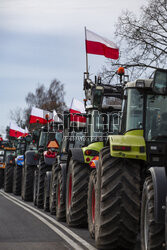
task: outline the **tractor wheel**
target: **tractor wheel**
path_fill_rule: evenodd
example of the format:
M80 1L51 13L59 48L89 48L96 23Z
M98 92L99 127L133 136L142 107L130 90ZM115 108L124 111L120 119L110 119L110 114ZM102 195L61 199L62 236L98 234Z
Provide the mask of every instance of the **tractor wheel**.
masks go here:
M44 186L44 211L49 211L49 204L50 190L50 180L51 176L49 175L45 175Z
M34 176L33 191L33 203L36 207L37 203L37 190L38 176L38 170L35 170L34 172Z
M22 199L26 201L32 201L33 199L33 188L34 176L34 172L35 166L31 166L25 165L24 169L23 167L22 184Z
M0 169L0 188L3 188L4 186L4 169Z
M145 181L143 189L142 197L141 218L141 249L144 250L148 250L146 249L153 250L164 250L165 248L165 225L160 223L156 223L154 217L154 190L152 178L151 176L148 176Z
M61 221L65 221L66 215L65 198L65 188L66 180L64 174L63 176L63 172L62 169L59 169L57 177L56 194L56 216L57 220Z
M93 170L90 175L88 189L88 198L87 203L88 209L87 207L88 211L87 210L88 218L88 226L89 232L91 237L94 238L95 234L95 208L96 204L95 200L96 186L96 170Z
M22 173L22 167L15 166L14 168L13 177L13 193L16 195L21 195L21 189Z
M53 215L57 214L56 213L56 191L57 175L58 169L57 164L53 164L52 169L52 173L50 185L50 202L49 204L50 208L49 206L50 212Z
M82 226L87 224L87 198L88 186L89 174L88 169L86 165L72 159L71 159L69 164L67 177L66 196L66 220L69 226Z
M44 202L44 183L46 171L46 166L44 161L41 161L39 165L38 175L37 188L37 207L39 208L43 208Z
M99 157L99 166L97 170L97 186L96 199L95 222L95 239L97 248L104 249L116 249L127 250L134 249L138 232L139 227L140 209L140 195L141 193L140 188L141 182L140 173L141 171L139 162L136 160L131 160L119 158L115 158L110 156L110 147L106 147L101 150Z
M13 182L13 172L14 166L12 165L6 164L4 176L4 190L5 192L10 193L12 192Z

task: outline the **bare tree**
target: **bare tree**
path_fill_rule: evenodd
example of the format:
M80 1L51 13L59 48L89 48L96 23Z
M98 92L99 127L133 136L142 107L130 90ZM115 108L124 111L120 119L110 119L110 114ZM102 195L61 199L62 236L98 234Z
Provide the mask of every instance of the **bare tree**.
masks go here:
M15 121L16 122L18 126L23 127L25 127L25 120L24 113L24 109L23 109L19 107L14 108L16 109L10 110L10 117L11 121Z
M64 100L64 94L65 96L64 90L64 86L56 79L52 81L48 89L45 89L44 85L41 85L35 89L35 94L31 92L30 91L26 97L26 103L28 104L28 108L30 108L33 106L50 111L51 111L54 109L58 112L62 112L66 106Z
M137 16L133 13L129 11L124 11L119 18L116 26L116 30L115 34L117 38L117 42L120 46L120 57L118 61L110 63L110 66L107 65L102 71L104 77L110 81L113 76L110 72L111 68L115 73L117 67L121 65L130 70L131 78L136 77L142 75L144 72L149 73L155 69L159 68L163 68L166 66L167 46L167 5L165 0L149 0L147 6L142 6L139 13Z

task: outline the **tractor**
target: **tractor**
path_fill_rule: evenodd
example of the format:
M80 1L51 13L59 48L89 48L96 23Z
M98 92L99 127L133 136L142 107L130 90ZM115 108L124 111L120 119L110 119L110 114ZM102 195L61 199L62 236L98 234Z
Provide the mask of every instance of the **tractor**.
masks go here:
M3 188L5 182L5 191L6 189L6 185L8 186L8 179L9 175L4 181L5 173L8 172L9 165L13 164L13 163L15 159L15 154L16 148L13 147L11 142L7 141L1 141L0 144L0 188Z
M39 163L34 173L33 197L33 203L39 208L43 208L44 204L44 183L46 172L51 170L54 163L56 159L58 153L59 145L61 144L62 136L62 123L60 122L53 122L55 121L48 123L41 129L39 140L38 151Z
M98 249L134 249L139 231L140 219L141 212L141 234L142 250L151 249L157 250L164 249L164 244L165 240L164 235L165 210L166 188L166 175L167 129L167 70L157 69L154 74L153 79L138 79L132 82L127 82L124 87L123 101L119 127L119 135L108 135L104 148L100 150L97 172L97 178L95 194L95 241Z
M31 136L32 137L28 147L25 153L24 162L22 169L22 182L21 180L22 185L21 190L21 194L22 200L29 201L33 201L33 187L34 177L34 173L39 163L39 157L37 147L39 139L40 131L40 130L41 129L37 128L32 131Z
M25 153L29 148L30 144L32 140L32 137L29 135L28 135L24 137L20 136L17 140L16 155L17 155L15 161L13 172L13 193L16 195L21 195L22 179L22 173L24 165L25 159Z
M63 118L63 137L62 142L59 148L59 152L56 161L53 165L51 171L46 173L45 179L44 210L46 211L50 211L51 214L56 214L57 220L64 221L65 219L65 201L66 179L66 170L68 155L69 150L73 148L78 148L82 147L85 143L85 133L86 127L84 123L76 122L71 122L71 115L68 111L64 111ZM87 114L73 114L72 116L77 117L75 118L81 117L85 119Z
M89 178L93 169L91 165L93 159L98 156L100 149L104 147L104 143L105 139L108 134L118 134L118 115L121 106L122 92L123 89L121 84L115 85L106 85L101 83L101 79L95 77L95 82L92 82L87 76L84 77L84 81L86 116L86 132L78 138L82 143L77 147L77 133L73 142L74 148L67 148L66 153L66 157L63 162L58 163L57 168L58 169L56 177L56 196L55 200L56 208L56 218L59 220L65 220L69 226L82 226L87 224L88 210L87 212ZM109 103L112 104L109 108Z

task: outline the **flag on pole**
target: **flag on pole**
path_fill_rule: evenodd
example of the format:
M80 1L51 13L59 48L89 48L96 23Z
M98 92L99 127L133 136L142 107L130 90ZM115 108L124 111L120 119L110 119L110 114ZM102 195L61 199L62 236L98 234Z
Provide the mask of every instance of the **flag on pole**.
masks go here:
M86 38L86 53L99 55L103 55L108 58L115 59L115 60L119 58L119 50L116 44L106 38L103 37L87 29L86 30L85 34Z
M57 110L53 110L53 121L56 122L57 122L61 123L62 121L61 117L60 119L59 117L56 111Z
M27 126L25 128L24 136L27 136L29 133Z
M32 107L31 114L30 113L30 118L29 122L30 124L35 123L46 124L47 122L47 115L48 117L48 122L50 122L54 119L51 118L53 118L53 114L51 112L44 110L34 107Z
M86 117L85 117L81 115L76 115L77 113L80 114L84 114L85 112L85 108L83 103L78 100L74 98L72 100L71 106L69 112L70 110L70 121L73 122L79 122L81 126L82 125L85 126L86 121Z
M17 138L21 136L24 136L25 132L25 130L18 126L15 122L11 122L10 125L9 136L13 137L17 137Z

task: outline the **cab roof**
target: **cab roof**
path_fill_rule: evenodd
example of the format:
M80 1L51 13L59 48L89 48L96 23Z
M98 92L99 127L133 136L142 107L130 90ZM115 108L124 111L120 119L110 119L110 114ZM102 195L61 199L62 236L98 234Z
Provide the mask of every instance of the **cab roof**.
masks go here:
M135 80L136 81L126 83L125 88L125 89L128 88L134 88L132 87L137 88L137 87L144 88L151 88L152 86L153 79L139 79ZM139 86L137 85L141 83L143 83L143 87L141 86Z

